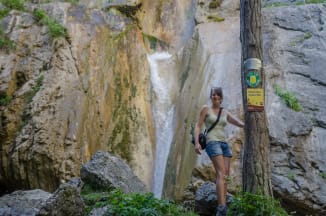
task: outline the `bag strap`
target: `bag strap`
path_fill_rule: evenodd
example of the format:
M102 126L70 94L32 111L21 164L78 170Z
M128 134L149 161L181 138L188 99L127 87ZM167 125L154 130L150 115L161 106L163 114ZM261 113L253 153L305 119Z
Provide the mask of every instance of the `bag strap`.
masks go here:
M219 110L218 116L216 122L215 120L214 124L212 124L210 128L204 131L207 132L204 134L206 134L212 130L217 124L219 121L223 107L222 106Z

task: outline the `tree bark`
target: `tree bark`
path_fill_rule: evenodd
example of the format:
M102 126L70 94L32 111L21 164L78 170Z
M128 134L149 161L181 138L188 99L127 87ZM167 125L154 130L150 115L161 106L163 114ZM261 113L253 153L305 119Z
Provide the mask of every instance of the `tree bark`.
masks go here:
M261 25L261 0L241 0L240 5L241 5L240 14L240 36L242 47L241 71L243 100L245 116L245 138L242 177L243 175L243 191L254 193L261 193L272 196L272 190L270 176L271 175L270 168L270 151L269 132L267 127L267 123L265 111L260 111L248 112L247 93L246 72L244 66L244 61L249 58L257 58L261 60L263 55L262 50ZM263 69L257 73L261 76L261 82L257 88L265 88L265 83Z

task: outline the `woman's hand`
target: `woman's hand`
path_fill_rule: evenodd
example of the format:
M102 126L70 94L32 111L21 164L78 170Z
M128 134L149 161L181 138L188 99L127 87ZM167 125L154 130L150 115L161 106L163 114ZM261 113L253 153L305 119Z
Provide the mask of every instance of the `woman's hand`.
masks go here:
M195 147L195 152L199 155L201 155L201 151L202 149L200 144L198 143L200 142L196 142Z

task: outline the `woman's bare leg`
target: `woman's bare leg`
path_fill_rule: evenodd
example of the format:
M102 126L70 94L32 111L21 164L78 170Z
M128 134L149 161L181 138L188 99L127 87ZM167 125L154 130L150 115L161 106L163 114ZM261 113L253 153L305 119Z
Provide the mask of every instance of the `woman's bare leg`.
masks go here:
M225 178L224 180L225 173L224 160L222 155L218 155L211 158L214 167L216 172L216 189L218 200L218 204L222 205L226 205L226 198L224 194L225 194Z
M224 161L224 165L225 173L224 175L227 177L229 177L230 163L230 159L232 158L228 157L223 157ZM224 196L226 200L227 188L227 183L229 182L225 181L224 188Z

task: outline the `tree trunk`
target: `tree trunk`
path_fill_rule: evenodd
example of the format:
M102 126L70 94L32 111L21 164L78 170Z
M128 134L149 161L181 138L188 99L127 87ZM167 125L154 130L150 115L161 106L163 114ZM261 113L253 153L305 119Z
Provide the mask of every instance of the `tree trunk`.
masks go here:
M243 100L245 116L245 139L243 165L243 191L254 193L262 193L265 195L272 195L272 192L270 176L271 175L270 168L270 160L269 156L270 148L269 135L265 111L248 111L247 92L246 74L244 61L249 58L256 58L262 60L262 50L261 27L261 0L241 0L240 22L240 32L242 47L242 57L241 68L242 86ZM257 88L262 88L264 91L264 78L263 69L256 72L259 74L261 81Z

